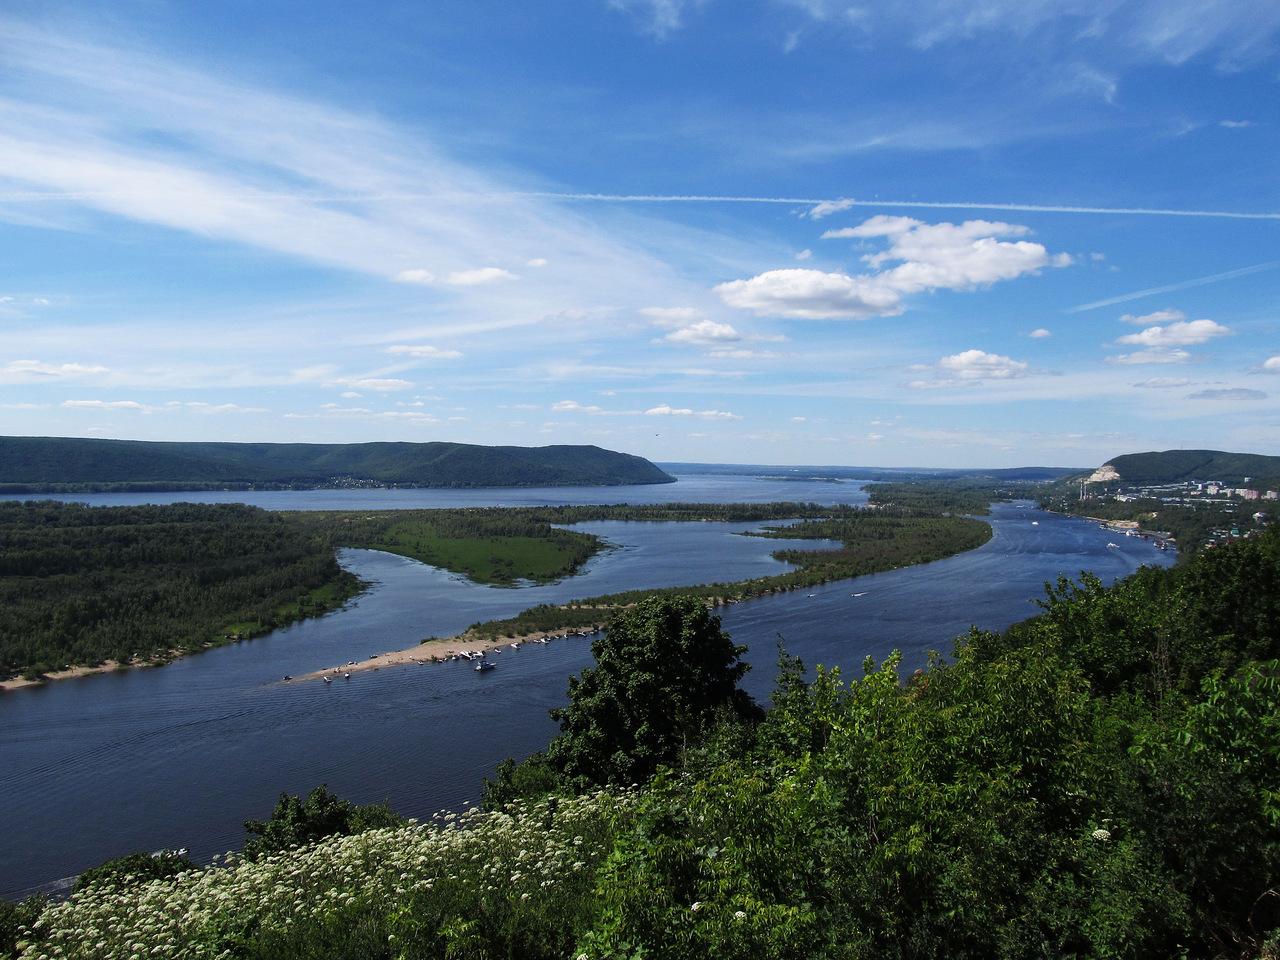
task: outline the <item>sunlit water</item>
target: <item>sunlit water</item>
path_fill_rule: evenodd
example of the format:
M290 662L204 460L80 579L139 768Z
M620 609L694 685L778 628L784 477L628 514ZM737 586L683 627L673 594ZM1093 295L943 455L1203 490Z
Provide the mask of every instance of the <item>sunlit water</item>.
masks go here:
M590 663L589 641L570 640L503 651L489 674L478 675L463 662L386 669L331 683L279 683L280 677L403 647L425 636L453 634L475 621L510 615L529 606L624 589L755 577L786 569L769 556L781 543L736 534L757 524L606 522L579 525L618 546L595 557L578 576L552 585L511 589L481 586L413 561L373 551L343 551L343 563L374 586L349 608L245 644L224 647L156 669L104 675L0 695L0 892L11 896L128 851L185 846L199 859L240 845L244 817L265 818L280 791L303 792L321 782L355 802L386 801L402 813L419 816L479 799L480 784L501 758L540 750L556 731L546 712L564 701L567 677ZM996 629L1033 614L1045 581L1089 569L1108 582L1146 564L1169 564L1174 558L1135 538L1118 537L1088 523L1006 503L993 511L994 538L982 548L946 560L735 605L722 612L725 625L748 648L750 692L765 699L773 681L777 636L806 661L856 669L868 654L878 659L899 648L909 670L973 624ZM475 491L320 491L234 495L265 506L333 509L389 507L385 494L413 494L395 503L402 507L553 502L616 502L620 490L675 500L863 502L859 485L701 477L662 487L570 489L500 491L486 501ZM171 498L92 494L94 504Z

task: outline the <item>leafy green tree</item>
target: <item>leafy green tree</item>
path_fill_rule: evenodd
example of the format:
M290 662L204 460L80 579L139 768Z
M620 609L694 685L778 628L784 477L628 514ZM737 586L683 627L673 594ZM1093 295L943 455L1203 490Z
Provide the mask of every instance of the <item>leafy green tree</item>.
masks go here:
M746 647L735 645L702 601L684 596L646 599L616 616L603 636L597 637L591 646L597 666L585 669L579 677L569 679L569 706L551 712L562 730L547 752L548 761L576 790L595 785L643 783L662 765L670 764L718 718L757 719L762 712L737 684L750 667L739 659Z
M278 851L314 843L329 836L357 834L371 829L401 826L406 821L383 804L358 806L339 798L323 784L312 790L305 799L282 792L269 821L246 820L244 825L249 835L242 852L249 859L258 859Z

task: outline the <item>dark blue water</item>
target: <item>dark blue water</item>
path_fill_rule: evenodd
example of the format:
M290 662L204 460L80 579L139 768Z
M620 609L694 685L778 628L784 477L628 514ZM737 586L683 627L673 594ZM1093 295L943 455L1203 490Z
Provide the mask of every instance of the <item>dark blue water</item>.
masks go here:
M502 757L540 750L556 731L546 712L563 701L567 677L591 662L587 640L528 646L496 655L498 670L479 676L463 662L405 667L361 674L335 684L280 684L277 678L405 646L424 636L453 634L473 621L508 615L532 604L637 587L745 578L783 569L768 555L779 543L734 535L751 524L583 524L621 546L594 558L580 576L552 585L514 590L480 586L409 560L371 551L347 551L343 563L376 585L351 608L247 644L225 647L160 668L65 681L0 697L0 889L10 895L130 851L185 845L199 858L240 846L244 817L266 817L279 791L302 792L321 782L354 801L386 801L407 816L478 800L480 783ZM901 648L907 670L973 624L998 629L1032 614L1044 581L1090 569L1108 582L1145 564L1173 561L1145 541L1114 536L1085 521L1044 514L1021 505L998 505L992 518L995 535L983 548L933 564L890 572L738 605L724 610L724 622L755 666L746 686L763 699L771 687L777 633L805 660L852 668ZM789 489L780 498L767 483L738 478L721 486L719 499L861 499L860 491L845 485L777 483Z

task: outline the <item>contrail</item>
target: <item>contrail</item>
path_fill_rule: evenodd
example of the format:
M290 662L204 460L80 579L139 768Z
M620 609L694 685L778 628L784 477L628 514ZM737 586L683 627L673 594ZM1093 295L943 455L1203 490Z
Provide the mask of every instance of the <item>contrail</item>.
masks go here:
M828 198L808 197L693 194L628 194L540 191L437 193L430 192L313 194L286 192L255 191L236 196L244 199L304 201L331 203L353 203L399 201L500 202L505 200L538 199L578 202L643 204L762 204L816 207L821 204L836 206L840 210L856 208L885 208L1053 213L1081 215L1118 215L1280 221L1280 212L1238 211L1141 207L1119 207L995 202ZM127 197L128 192L110 191L57 192L24 191L0 193L0 203L76 201Z
M1225 272L1158 287L1146 289L1092 302L1066 309L1064 313L1073 314L1126 302L1150 296L1177 291L1270 270L1280 267L1280 260L1240 268Z

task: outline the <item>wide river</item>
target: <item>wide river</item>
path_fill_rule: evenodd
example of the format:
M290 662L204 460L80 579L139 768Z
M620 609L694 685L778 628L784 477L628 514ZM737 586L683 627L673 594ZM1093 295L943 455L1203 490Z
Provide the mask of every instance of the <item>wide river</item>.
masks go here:
M281 790L299 794L322 782L353 802L385 801L405 815L420 816L478 801L481 784L500 759L540 750L557 731L546 711L564 702L567 677L591 663L589 641L577 639L501 652L496 670L479 676L464 662L404 667L360 674L332 684L279 682L281 677L410 645L424 636L454 634L473 622L510 615L528 606L632 588L742 579L785 569L769 553L789 544L737 535L756 524L599 522L578 525L617 546L594 557L578 575L555 584L514 589L483 586L417 562L374 551L344 550L342 563L374 585L348 608L248 643L220 648L160 668L101 675L0 694L0 897L46 888L112 856L164 847L187 847L198 860L240 846L244 818L266 818ZM743 603L723 610L723 621L755 667L744 683L757 698L767 698L774 678L777 637L806 661L857 669L863 660L901 649L907 671L973 625L997 630L1035 613L1044 582L1090 569L1108 583L1146 564L1169 564L1174 557L1137 538L1118 537L1086 521L1043 513L1026 504L1000 504L992 510L993 539L977 550L928 564ZM438 506L801 500L824 503L865 503L863 484L698 475L662 486L499 490L326 491L87 495L64 498L99 504L177 501L248 502L274 509L389 509Z

